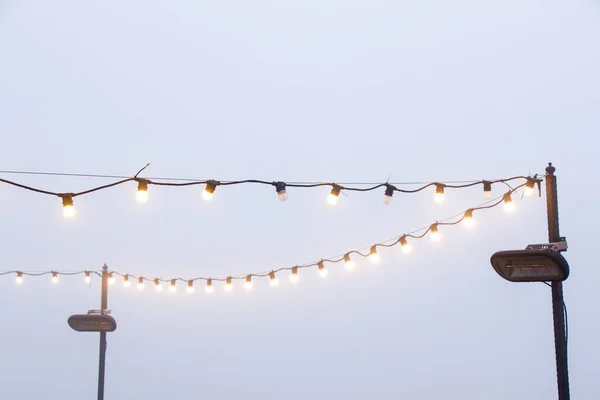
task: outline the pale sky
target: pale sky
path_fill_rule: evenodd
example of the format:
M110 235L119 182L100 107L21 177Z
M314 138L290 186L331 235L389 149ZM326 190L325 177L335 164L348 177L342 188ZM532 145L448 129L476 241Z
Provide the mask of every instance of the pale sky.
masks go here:
M595 178L600 116L600 3L596 1L312 1L236 1L24 2L0 0L0 169L131 175L150 161L146 175L194 178L356 182L473 180L541 173L549 160L558 168L561 234L568 238L571 275L564 285L569 315L569 361L572 398L597 399L600 395L599 257L594 252L600 190ZM444 228L442 242L417 241L409 257L396 248L381 251L381 265L360 261L352 274L335 265L325 280L309 269L294 286L283 273L276 289L259 280L250 294L238 283L229 294L219 285L211 296L198 288L195 294L125 288L120 281L109 289L109 307L119 326L108 338L106 399L208 398L213 399L556 399L556 377L550 291L544 284L512 284L497 276L488 261L493 252L547 241L544 198L515 198L517 210L509 215L498 209L477 213L477 229ZM200 188L150 187L148 204L136 204L134 183L76 199L77 217L63 219L60 200L0 184L1 270L37 271L99 269L105 262L113 270L154 278L239 275L309 262L396 237L484 202L481 188L447 192L444 205L433 204L433 190L414 195L396 194L390 207L383 204L383 191L343 196L334 208L324 202L328 189L289 190L289 201L280 203L273 188L258 186L219 187L212 202L203 201ZM3 399L95 399L99 335L74 332L67 324L67 316L99 307L99 279L88 287L81 277L63 277L57 286L47 277L29 277L18 287L13 276L0 277L1 329L0 387ZM0 174L4 178L56 191L79 191L111 180Z

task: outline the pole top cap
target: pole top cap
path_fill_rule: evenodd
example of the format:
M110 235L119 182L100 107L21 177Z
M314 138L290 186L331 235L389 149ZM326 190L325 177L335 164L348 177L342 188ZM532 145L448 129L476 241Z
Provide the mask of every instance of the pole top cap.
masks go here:
M547 174L552 175L553 175L556 169L552 164L553 163L549 162L548 165L545 170Z

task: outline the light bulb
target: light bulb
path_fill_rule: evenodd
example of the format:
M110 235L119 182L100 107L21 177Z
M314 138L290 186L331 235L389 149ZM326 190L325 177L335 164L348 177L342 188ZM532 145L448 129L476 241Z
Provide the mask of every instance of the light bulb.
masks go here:
M430 227L430 234L432 241L437 242L441 240L441 235L438 229L438 224L436 223L437 224L432 224Z
M270 281L270 285L272 286L276 286L280 283L279 282L274 272L275 271L273 271L269 273Z
M391 204L392 200L392 197L394 193L395 187L391 185L386 183L386 188L384 196L384 204L388 205Z
M292 267L290 278L291 282L295 283L299 281L298 269L297 265L296 267Z
M58 278L58 274L56 272L52 272L52 276L51 280L53 284L57 284L59 280Z
M475 225L475 221L473 217L473 209L470 209L465 212L463 219L464 226L468 228L473 228Z
M321 277L326 277L328 274L328 270L326 269L324 264L323 261L320 261L318 264L318 272Z
M233 288L232 283L232 278L227 276L226 281L224 288L227 292L231 292Z
M380 257L378 253L377 252L376 246L372 246L370 250L370 252L368 256L369 260L373 263L376 264L380 262Z
M162 291L163 288L162 285L158 279L155 279L154 282L155 286L155 290L158 291Z
M176 287L176 281L175 279L171 279L169 290L169 291L173 293L176 292L177 288Z
M125 274L127 275L124 275L124 279L123 283L126 288L131 286L131 283L129 279L129 275Z
M142 204L147 202L148 200L148 181L144 179L139 179L138 182L138 188L136 194L136 200L140 203Z
M444 200L444 190L445 186L442 184L436 184L436 189L434 197L434 201L439 204L441 204Z
M492 183L489 181L483 181L484 191L484 197L487 201L488 200L492 198Z
M142 290L144 287L144 279L143 277L139 277L138 280L138 284L137 286L139 290Z
M286 185L284 182L280 181L274 183L279 199L283 202L287 200L288 199L288 195L286 189Z
M534 193L535 180L531 178L527 178L527 181L525 185L524 194L526 196L532 196Z
M187 293L194 293L195 289L194 287L193 280L189 280L188 283L187 289Z
M115 283L115 279L112 273L109 273L108 276L108 283L111 284L111 285Z
M85 282L89 284L90 282L91 284L91 276L90 272L86 271L85 273L85 277L84 278Z
M401 246L402 251L404 254L408 254L411 253L412 249L412 247L408 242L405 235L404 235L399 238L399 242Z
M327 202L331 205L336 205L337 203L341 188L340 186L334 184L330 193L327 198Z
M74 206L73 199L71 194L63 194L62 196L63 210L63 216L67 217L68 218L74 217L76 213L76 210Z
M216 181L211 180L207 181L206 186L204 190L202 195L205 200L210 200L213 198L214 192L218 183L217 181Z
M252 289L252 286L251 275L248 275L245 280L244 287L247 291L248 290Z
M503 198L505 211L511 213L509 212L513 212L515 208L515 205L513 201L512 200L510 193L506 193Z
M212 293L214 291L214 287L212 285L212 279L208 278L210 279L207 279L205 289L207 293Z
M351 259L349 254L345 254L344 257L344 265L345 269L349 271L354 270L355 266L353 261Z
M23 282L23 277L22 272L17 272L16 275L16 283L18 284L22 284Z

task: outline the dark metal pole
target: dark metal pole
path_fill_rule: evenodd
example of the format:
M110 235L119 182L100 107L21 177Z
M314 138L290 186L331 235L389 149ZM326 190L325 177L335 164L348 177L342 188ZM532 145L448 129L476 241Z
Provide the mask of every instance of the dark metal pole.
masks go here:
M105 365L106 343L106 332L100 332L99 368L98 381L98 400L103 400L104 398ZM102 274L101 302L101 311L102 313L106 312L107 308L108 280L108 267L104 264Z
M567 360L567 349L563 295L563 286L561 281L553 281L551 284L553 317L554 325L555 349L556 363L558 390L559 400L569 400L570 396L569 389L568 369ZM550 162L546 170L546 175L545 179L546 187L547 212L548 220L548 232L549 242L553 243L561 241L559 228L557 182L555 174L554 176L555 169Z

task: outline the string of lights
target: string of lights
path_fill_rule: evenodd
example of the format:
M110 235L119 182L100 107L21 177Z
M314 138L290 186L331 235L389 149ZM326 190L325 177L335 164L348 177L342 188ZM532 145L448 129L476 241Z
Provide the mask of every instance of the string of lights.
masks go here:
M332 205L337 204L339 196L343 191L350 192L368 192L384 188L384 203L389 205L395 192L407 194L414 194L430 188L435 188L434 199L437 204L444 201L446 189L463 189L479 185L483 186L484 196L488 200L492 198L492 185L500 183L505 184L510 188L509 183L515 181L525 181L525 195L533 195L536 183L540 191L541 180L536 176L516 176L507 178L492 180L441 182L421 182L417 188L411 189L404 189L397 187L408 183L394 183L387 182L371 184L346 184L331 182L291 182L250 179L231 181L221 181L212 179L204 180L189 180L181 178L143 178L138 176L150 165L148 164L131 177L107 175L68 174L18 171L0 171L2 173L48 175L118 178L120 179L117 181L79 192L59 192L44 190L6 179L0 178L0 182L20 188L42 194L59 197L62 199L63 213L64 217L73 217L76 213L74 198L80 196L107 189L130 182L137 182L136 200L140 203L146 203L149 198L148 190L150 185L180 187L205 185L202 195L205 200L212 200L217 187L247 184L260 184L274 187L280 200L285 202L288 198L288 188L304 188L331 187L331 191L327 197L327 202Z
M516 191L524 187L526 192L528 188L527 182L509 190L503 195L478 206L470 208L460 213L441 221L436 221L422 228L370 246L360 250L352 250L337 256L321 259L311 263L279 268L266 272L250 273L242 275L218 277L205 277L185 278L179 277L165 278L151 278L113 271L108 272L108 284L114 284L117 276L123 278L124 287L129 287L133 282L137 282L138 289L144 289L146 282L152 283L157 291L163 290L163 283L168 283L170 292L176 292L178 281L187 284L187 291L193 293L195 281L204 281L206 291L210 293L214 290L213 282L224 282L224 291L233 291L233 281L243 280L245 289L251 289L253 278L268 278L271 286L277 286L279 282L277 275L285 271L290 271L290 281L295 282L299 281L299 270L316 267L319 275L325 277L328 273L327 265L343 262L346 270L353 270L355 266L352 256L356 256L369 259L373 263L380 263L378 248L389 248L399 245L403 253L408 254L412 252L412 246L410 242L429 236L433 242L440 242L441 236L440 227L457 225L462 223L466 228L471 228L475 225L474 214L479 211L492 209L502 204L507 212L513 212L516 207L511 197ZM92 275L102 276L100 271L61 272L55 271L36 272L10 271L0 272L0 276L15 275L17 284L22 284L24 276L38 276L51 275L51 280L55 285L59 280L59 275L84 275L85 282L90 283Z

